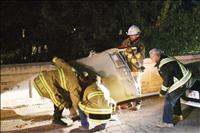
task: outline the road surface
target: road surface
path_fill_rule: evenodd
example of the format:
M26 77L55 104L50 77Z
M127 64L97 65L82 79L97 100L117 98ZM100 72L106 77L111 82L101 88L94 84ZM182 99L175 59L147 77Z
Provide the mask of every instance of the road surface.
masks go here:
M118 110L113 116L112 120L107 125L106 129L99 133L169 133L167 132L176 133L200 133L200 108L194 108L187 106L183 105L182 107L184 115L184 120L176 123L175 127L171 128L166 128L160 129L155 126L160 120L161 122L163 107L163 99L156 96L150 97L143 100L142 106L141 110L137 111L133 111L125 109L120 111ZM69 112L65 110L63 120L69 124L69 127L64 127L56 126L51 124L53 109L53 105L47 102L46 104L26 107L19 107L16 109L6 109L2 110L1 115L1 129L2 133L40 133L38 132L45 133L67 133L71 131L71 130L80 126L80 122L77 121L73 123L67 116ZM95 126L94 123L91 128Z

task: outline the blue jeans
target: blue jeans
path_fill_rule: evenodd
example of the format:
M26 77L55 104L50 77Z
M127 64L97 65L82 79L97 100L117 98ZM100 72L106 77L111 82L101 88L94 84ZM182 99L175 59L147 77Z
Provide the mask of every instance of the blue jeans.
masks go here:
M79 117L80 115L81 123L82 127L85 128L89 129L89 123L88 123L86 114L78 107Z
M163 118L163 122L168 123L173 123L173 114L180 115L182 115L181 109L180 98L185 92L188 89L184 86L180 88L178 88L178 89L171 92L172 93L167 93L165 97L164 106Z

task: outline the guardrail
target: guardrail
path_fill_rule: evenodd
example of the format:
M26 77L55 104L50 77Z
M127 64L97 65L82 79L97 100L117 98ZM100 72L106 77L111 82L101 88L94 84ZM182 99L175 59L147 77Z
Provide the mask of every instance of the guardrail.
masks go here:
M44 70L52 70L56 68L50 63L52 62L43 62L41 63L33 63L19 64L1 65L1 88L1 92L10 88L17 85L17 83L18 83L29 78L34 75ZM189 63L193 62L200 61L200 54L196 55L191 55L177 56L175 57L184 63ZM150 63L151 62L150 59L146 58L145 61L146 63Z
M1 92L17 85L17 83L18 83L24 80L28 79L34 75L44 70L52 70L56 68L49 62L44 62L42 63L34 63L20 64L2 65L1 66Z

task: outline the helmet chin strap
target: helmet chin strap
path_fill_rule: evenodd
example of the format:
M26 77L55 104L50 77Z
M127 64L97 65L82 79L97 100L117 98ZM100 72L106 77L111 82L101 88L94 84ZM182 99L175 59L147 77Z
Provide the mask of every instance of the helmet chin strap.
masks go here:
M140 36L139 36L134 40L132 41L131 39L129 40L135 43L139 41L140 40Z

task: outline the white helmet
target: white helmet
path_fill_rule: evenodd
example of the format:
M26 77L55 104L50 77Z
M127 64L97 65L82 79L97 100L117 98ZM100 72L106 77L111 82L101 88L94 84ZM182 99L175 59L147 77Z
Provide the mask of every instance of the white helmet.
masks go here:
M141 32L141 31L136 25L132 25L128 30L128 31L127 35L134 35L142 33Z

